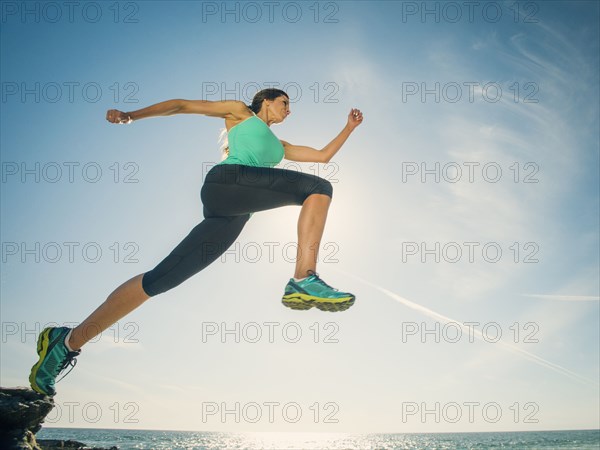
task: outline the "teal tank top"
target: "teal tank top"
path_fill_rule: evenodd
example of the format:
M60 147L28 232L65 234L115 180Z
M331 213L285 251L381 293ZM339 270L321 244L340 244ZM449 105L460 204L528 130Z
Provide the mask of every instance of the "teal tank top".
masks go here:
M284 147L265 122L255 114L236 125L229 130L228 135L229 154L227 158L217 164L238 164L259 167L274 167L284 158Z

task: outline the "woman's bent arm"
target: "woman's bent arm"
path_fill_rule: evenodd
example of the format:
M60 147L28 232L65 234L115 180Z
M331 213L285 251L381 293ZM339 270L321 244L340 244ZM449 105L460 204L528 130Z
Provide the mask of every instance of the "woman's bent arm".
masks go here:
M311 162L328 163L340 149L355 128L362 123L363 116L359 109L352 109L348 116L348 121L346 125L338 135L328 144L320 150L315 149L311 147L294 145L282 140L280 141L284 147L284 157L289 160L301 162Z

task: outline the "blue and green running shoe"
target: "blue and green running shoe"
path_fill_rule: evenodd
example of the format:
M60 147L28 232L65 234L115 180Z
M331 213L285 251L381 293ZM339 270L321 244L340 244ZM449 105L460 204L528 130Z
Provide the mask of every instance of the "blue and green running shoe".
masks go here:
M291 278L285 288L285 292L281 302L287 307L298 310L308 310L314 306L320 310L334 312L346 310L354 304L355 300L355 296L351 293L341 292L330 286L321 279L317 273L309 270L309 276L303 280L297 281Z
M65 338L72 329L65 327L50 327L45 329L39 334L37 345L37 352L39 356L38 362L32 367L29 379L32 389L44 395L53 396L56 394L55 387L56 377L69 366L73 368L76 363L75 357L79 355L81 351L70 351L65 344ZM69 370L61 379L71 371Z

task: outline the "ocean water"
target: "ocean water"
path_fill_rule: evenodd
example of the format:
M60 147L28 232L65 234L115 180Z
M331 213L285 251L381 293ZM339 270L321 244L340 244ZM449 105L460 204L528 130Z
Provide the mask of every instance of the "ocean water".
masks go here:
M116 446L123 450L132 449L316 449L482 449L600 449L600 430L547 431L527 432L452 433L378 434L324 433L236 433L135 430L65 428L43 428L36 436L40 439L68 439L80 441L90 446L107 447Z

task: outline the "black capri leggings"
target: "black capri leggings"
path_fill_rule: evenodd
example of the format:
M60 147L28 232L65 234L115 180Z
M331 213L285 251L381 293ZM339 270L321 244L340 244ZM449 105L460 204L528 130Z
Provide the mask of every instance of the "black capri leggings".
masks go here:
M147 295L154 296L177 286L209 265L227 250L236 240L252 213L289 205L301 205L310 194L324 194L332 197L332 186L330 182L317 176L290 170L240 165L220 164L213 167L207 174L201 190L201 197L205 219L195 227L171 253L153 269L143 275L142 286Z

